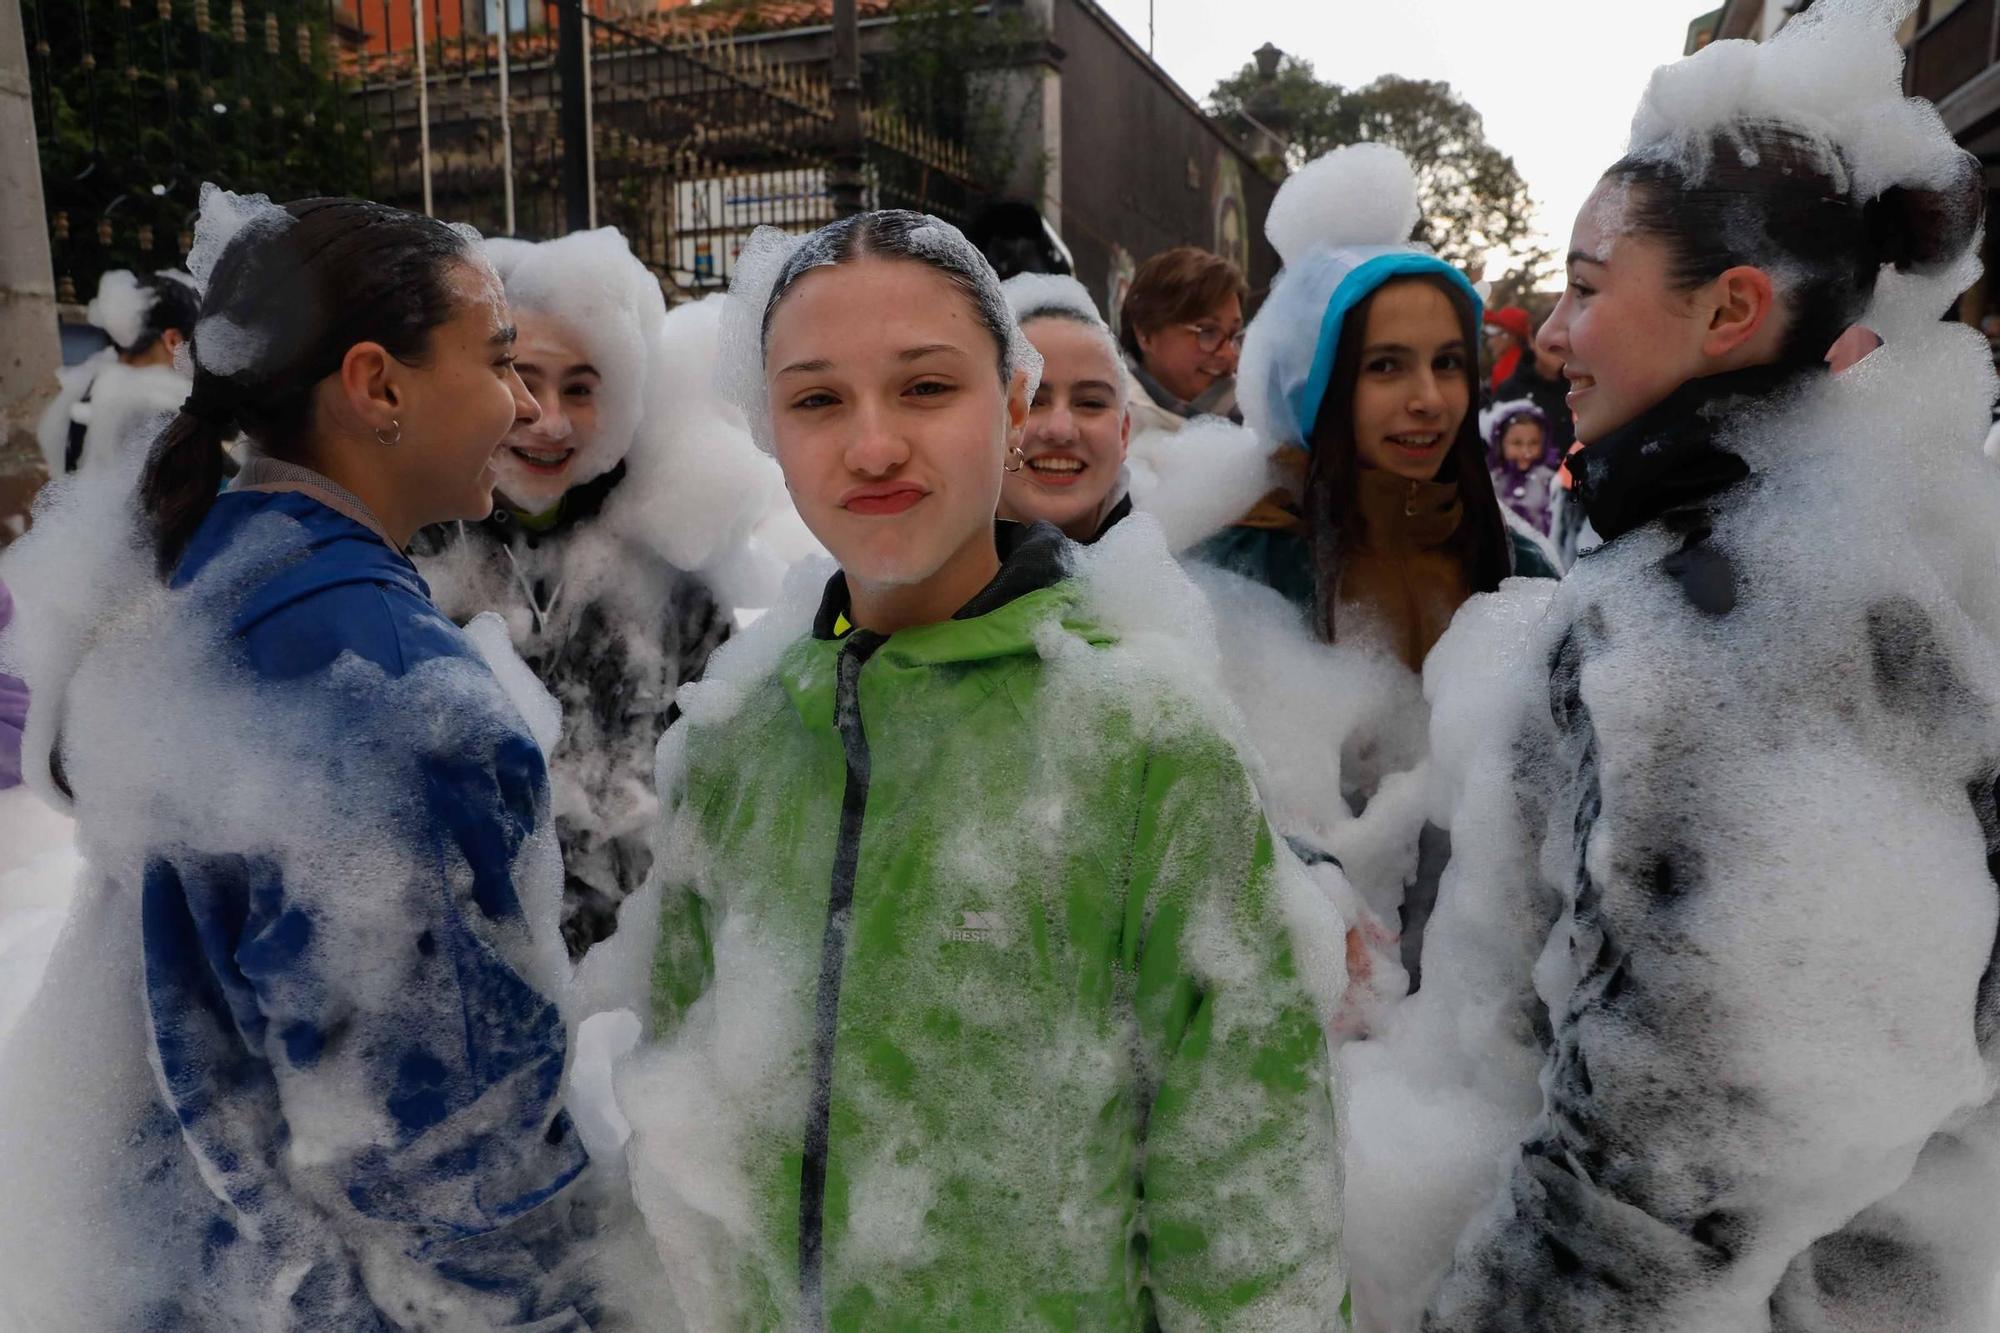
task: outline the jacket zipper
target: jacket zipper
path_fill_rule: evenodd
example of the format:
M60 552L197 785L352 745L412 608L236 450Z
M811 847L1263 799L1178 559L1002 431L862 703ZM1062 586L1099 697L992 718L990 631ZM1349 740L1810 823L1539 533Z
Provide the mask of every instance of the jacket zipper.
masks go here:
M862 667L886 640L880 635L858 630L850 634L837 659L834 719L845 757L845 785L823 939L814 1019L811 1090L802 1166L799 1233L800 1323L810 1333L825 1328L823 1282L824 1205L828 1160L832 1077L839 1003L864 816L870 780L870 756L860 710L858 685Z

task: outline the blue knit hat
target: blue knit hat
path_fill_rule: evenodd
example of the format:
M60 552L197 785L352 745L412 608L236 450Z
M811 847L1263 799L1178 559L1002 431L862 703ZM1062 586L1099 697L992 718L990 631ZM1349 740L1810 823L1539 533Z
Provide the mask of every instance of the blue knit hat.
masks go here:
M1341 328L1349 313L1382 285L1398 277L1438 275L1462 291L1471 304L1476 327L1484 304L1466 275L1408 238L1420 217L1415 176L1405 155L1386 145L1366 143L1339 148L1307 165L1282 185L1267 216L1266 232L1285 264L1248 331L1238 373L1238 401L1247 423L1267 444L1290 443L1308 446L1336 357Z

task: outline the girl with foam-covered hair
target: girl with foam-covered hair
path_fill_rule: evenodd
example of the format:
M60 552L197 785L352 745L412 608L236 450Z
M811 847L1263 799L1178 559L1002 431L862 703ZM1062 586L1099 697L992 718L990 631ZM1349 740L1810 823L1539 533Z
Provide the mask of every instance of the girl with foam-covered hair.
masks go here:
M1341 1303L1332 1102L1320 1012L1338 990L1341 932L1296 861L1275 847L1243 760L1187 679L1149 660L1104 609L1113 590L1144 591L1140 638L1164 615L1177 635L1202 609L1148 523L1127 522L1085 556L1051 524L994 523L1004 477L1021 463L1039 366L987 261L950 225L912 212L873 212L796 239L761 231L746 248L725 317L725 373L780 465L799 511L840 568L721 650L662 748L661 882L624 908L620 936L659 912L651 989L655 1041L620 1081L637 1190L692 1327L1327 1327Z
M564 983L544 746L551 708L488 626L469 637L436 610L403 548L423 524L488 513L497 443L537 409L512 368L513 333L498 280L466 234L424 217L360 200L312 199L279 206L205 187L191 266L203 289L190 397L157 442L135 490L131 475L57 483L31 535L8 550L5 577L20 607L4 646L33 689L23 764L39 794L74 813L87 867L39 993L0 1048L0 1306L29 1328L106 1330L586 1327L599 1307L578 1269L578 1192L588 1159L558 1099L568 1046L555 998ZM234 483L221 495L222 440L240 431L253 445Z
M145 426L148 418L174 412L189 393L188 375L176 365L176 356L191 336L198 313L198 296L188 275L177 270L138 274L126 269L106 271L86 312L89 322L103 331L111 345L76 366L58 369L59 390L38 421L37 434L51 476L117 465L133 448L141 451L151 437Z
M1910 6L1826 0L1762 46L1723 41L1653 77L1624 158L1610 168L1574 223L1566 294L1540 337L1565 362L1582 450L1569 461L1581 503L1604 540L1546 600L1512 588L1439 646L1433 715L1497 719L1490 736L1454 735L1438 775L1457 798L1454 863L1425 945L1425 989L1402 1015L1383 1081L1356 1080L1355 1145L1358 1217L1357 1301L1383 1327L1437 1330L1990 1329L2000 1257L2000 970L1994 967L2000 912L2000 587L1994 577L2000 482L1979 454L1994 383L1983 338L1937 318L1976 274L1981 177L1927 102L1903 99L1896 28ZM1445 1086L1491 1095L1490 1118L1454 1114L1454 1144L1487 1143L1458 1179L1389 1162L1390 1147L1431 1117ZM1856 321L1885 344L1840 375L1823 358ZM1527 660L1540 674L1528 689L1502 689L1489 663ZM1400 1148L1411 1165L1435 1152L1414 1136Z
M1049 521L1078 543L1091 543L1132 511L1124 469L1133 427L1117 341L1082 285L1068 276L1030 273L1008 279L1003 286L1022 333L1042 358L1042 371L1024 433L1022 466L1004 478L1000 516L1018 522Z
M659 284L613 227L539 243L489 242L517 330L516 369L541 408L538 419L516 423L495 455L496 503L490 518L428 529L418 540L417 561L441 608L462 623L487 610L502 614L515 647L564 708L564 728L551 763L565 868L564 932L576 955L609 934L618 902L644 881L650 862L652 752L673 715L678 687L699 675L731 624L725 594L739 589L754 558L747 532L770 498L781 502L775 468L751 446L740 425L720 420L712 390L693 367L712 355L717 311L707 302L667 311ZM765 604L754 592L742 604Z

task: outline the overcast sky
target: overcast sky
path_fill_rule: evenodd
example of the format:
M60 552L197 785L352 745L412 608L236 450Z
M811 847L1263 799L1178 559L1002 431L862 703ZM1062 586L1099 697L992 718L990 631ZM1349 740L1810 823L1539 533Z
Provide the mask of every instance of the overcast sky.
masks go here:
M1199 102L1267 40L1312 62L1318 76L1351 87L1386 73L1447 81L1483 115L1489 140L1514 158L1538 204L1540 228L1559 254L1566 246L1571 220L1599 174L1621 154L1633 110L1653 68L1679 58L1689 22L1714 4L1707 0L1154 0L1155 58ZM1143 47L1147 40L1148 0L1097 0Z

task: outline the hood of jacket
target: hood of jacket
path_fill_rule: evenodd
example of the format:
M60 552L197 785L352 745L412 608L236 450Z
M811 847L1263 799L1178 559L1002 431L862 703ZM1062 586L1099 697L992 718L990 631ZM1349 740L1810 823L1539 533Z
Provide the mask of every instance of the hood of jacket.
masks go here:
M1002 565L995 577L949 620L902 630L886 637L849 626L845 616L851 602L844 574L835 573L826 586L810 637L785 670L787 686L802 714L823 715L832 690L832 673L815 669L820 659L839 653L844 646L873 639L869 660L876 671L921 671L932 667L978 663L1037 654L1036 629L1053 617L1083 631L1074 614L1078 600L1075 588L1066 584L1077 547L1054 526L1041 521L1028 526L1002 521L994 527ZM1100 631L1086 630L1087 640L1109 641Z
M1577 496L1596 531L1607 541L1636 529L1669 510L1706 500L1750 476L1751 468L1722 438L1731 419L1750 405L1787 400L1815 380L1824 381L1827 367L1817 362L1807 366L1769 365L1691 380L1630 423L1571 455L1568 463Z

